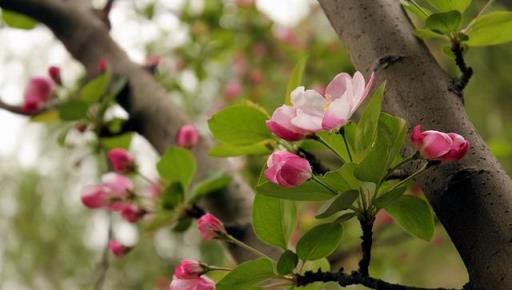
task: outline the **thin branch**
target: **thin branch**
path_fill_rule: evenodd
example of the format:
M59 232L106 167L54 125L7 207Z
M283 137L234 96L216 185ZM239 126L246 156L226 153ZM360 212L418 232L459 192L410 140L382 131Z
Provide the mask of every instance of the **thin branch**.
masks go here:
M353 272L349 275L342 272L342 271L334 273L330 272L324 272L320 271L315 272L309 271L302 275L295 275L295 281L297 286L304 286L316 282L337 282L340 286L344 287L352 285L362 285L372 289L383 290L455 290L457 289L439 288L424 288L390 283L376 278L363 276L357 272Z
M22 107L20 106L13 105L6 103L0 99L0 109L2 109L10 112L15 114L27 116L35 116L55 108L59 106L61 102L54 101L56 102L50 102L48 103L43 107L37 110L31 111L24 111Z
M107 242L103 251L101 259L98 263L96 268L97 278L94 284L93 290L100 290L103 288L107 273L110 266L109 254L109 250L108 245L110 240L112 240L113 235L112 216L110 212L108 215L108 235Z
M459 41L453 41L451 49L455 56L455 62L457 66L462 74L459 79L457 79L450 89L452 91L462 98L461 99L464 103L463 95L463 91L469 82L473 74L473 69L467 65L464 59L463 52L464 54L464 48Z

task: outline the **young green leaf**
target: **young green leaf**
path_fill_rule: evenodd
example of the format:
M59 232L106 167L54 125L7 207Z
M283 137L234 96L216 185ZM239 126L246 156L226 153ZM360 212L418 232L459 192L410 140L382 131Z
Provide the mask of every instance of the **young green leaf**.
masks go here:
M73 121L83 119L85 118L88 110L88 104L83 102L79 100L71 100L63 104L58 107L59 115L60 119L66 121Z
M133 133L129 132L123 134L111 137L102 137L100 140L100 144L108 150L115 148L120 148L129 149L133 138Z
M298 62L295 65L292 72L288 82L284 100L285 100L284 104L290 105L291 103L291 93L294 89L302 84L302 81L307 62L308 56L303 56L305 57L300 58Z
M420 28L415 30L415 35L420 38L423 39L439 38L447 40L449 40L447 36L443 34L435 32L435 31L428 29Z
M56 110L48 110L50 111L45 111L39 114L30 117L30 121L35 122L45 123L56 122L60 121L60 119L59 112Z
M462 18L460 11L450 11L448 12L442 12L433 14L427 18L426 23L427 28L431 29L432 31L437 32L443 34L447 34L451 32L456 32L461 24Z
M427 17L431 15L432 12L426 8L424 7L419 7L413 4L409 1L405 0L401 0L401 5L408 11L417 16L420 20L425 21L426 21Z
M329 147L334 149L335 153L344 161L349 160L346 146L345 145L342 136L339 136L341 135L330 132L319 132L315 134L317 135L316 136L323 141L319 143L324 143L328 144Z
M395 189L382 194L377 197L374 203L374 206L379 209L384 208L398 199L403 195L406 189L406 187L399 187Z
M321 179L327 184L339 192L344 192L353 189L359 189L361 182L355 178L354 173L356 166L354 163L349 162L342 165L343 166L337 170L326 173Z
M342 237L343 229L340 224L330 223L326 223L317 226L308 231L299 241L297 245L297 254L303 261L320 259L321 258L326 257L336 250Z
M234 145L223 143L218 144L211 148L209 152L209 156L220 157L226 157L246 155L265 155L270 153L273 151L269 148L274 148L274 141L270 140L258 143L249 145Z
M484 15L477 18L469 28L467 32L469 39L466 43L470 46L485 46L502 44L512 41L512 12L508 11L496 11Z
M223 278L216 286L216 290L232 290L249 289L260 284L265 281L274 277L273 268L272 264L269 260L265 259L258 259L245 262L240 264L232 271Z
M257 194L254 201L252 214L253 220L253 227L256 234L261 240L270 245L287 249L289 237L296 226L296 207L295 202L266 196L265 195Z
M232 177L228 175L222 174L217 175L201 181L196 184L192 190L190 200L191 204L196 202L203 197L207 195L221 190L228 186L231 183Z
M386 210L405 231L417 237L428 241L431 239L434 233L434 220L432 210L429 204L423 199L408 195L404 195L395 201L389 204L384 207Z
M332 200L332 202L327 202L319 211L316 216L316 218L326 218L331 216L343 210L349 209L352 205L354 201L358 198L359 194L358 190L351 190L344 192L339 195Z
M191 151L186 149L177 147L172 148L168 149L158 162L157 165L157 169L161 178L166 181L170 183L175 182L180 182L186 190L189 185L196 171L196 163L195 158Z
M456 10L461 13L463 13L470 4L472 0L427 0L427 2L437 9L442 12L448 12L446 11Z
M95 78L88 82L80 91L79 96L80 100L89 104L95 103L104 95L107 90L111 80L112 75L110 70L107 69L104 73L102 73Z
M10 27L13 28L28 30L32 29L37 25L37 21L32 18L22 14L8 10L3 9L1 12L1 16L5 24Z
M338 217L333 223L338 223L340 224L345 222L351 219L357 215L353 212L348 212L350 213L346 213Z
M381 111L381 106L384 95L385 87L385 82L379 86L379 87L372 95L368 104L362 113L361 117L357 125L355 135L355 146L357 151L364 151L371 146L374 142L376 138L379 118Z
M178 182L174 182L167 186L162 195L161 200L160 198L162 208L167 210L171 210L173 209L178 205L184 202L184 198L185 194L183 185Z
M278 274L284 275L292 273L296 267L298 263L298 258L296 254L292 251L288 250L286 250L280 257L277 263L276 269Z
M316 182L311 180L306 182L299 186L291 188L285 188L273 183L269 182L264 182L256 187L257 193L268 196L283 199L302 201L314 201L327 200L333 197L334 194L330 191Z
M249 103L231 106L220 111L211 117L208 123L209 129L217 140L224 143L235 145L250 145L271 139L272 137L270 130L266 127L265 123L269 116L263 109L254 104L247 102Z

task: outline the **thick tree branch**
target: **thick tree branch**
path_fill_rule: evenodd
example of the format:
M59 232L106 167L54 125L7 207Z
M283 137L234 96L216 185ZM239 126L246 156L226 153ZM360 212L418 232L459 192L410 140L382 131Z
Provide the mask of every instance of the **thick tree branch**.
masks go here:
M123 50L112 40L107 29L104 24L96 15L94 11L70 1L56 0L0 0L0 7L28 15L47 25L75 58L83 64L88 72L92 74L96 73L98 60L104 59L108 61L114 73L127 76L130 86L130 95L123 103L124 108L129 112L138 132L146 137L149 142L161 153L174 144L177 131L183 125L189 122L181 110L175 106L167 93L144 68L131 61ZM211 142L209 138L204 137L194 151L198 161L199 178L204 177L208 174L215 171L224 170L233 176L233 182L224 193L210 198L207 203L207 208L222 219L231 228L237 228L238 238L271 254L272 250L257 240L250 225L252 200L254 194L249 185L235 172L231 169L227 161L212 158L207 155ZM234 257L241 262L254 256L235 246L230 245Z
M373 228L374 216L365 215L360 217L359 218L359 222L362 230L361 243L361 247L362 257L359 263L359 268L358 272L364 277L369 277L369 267L371 258L371 254L373 238Z
M423 43L415 38L411 24L400 6L400 1L390 0L319 0L322 7L333 27L343 41L357 69L369 72L375 60L387 55L398 55L405 56L402 60L391 65L377 73L379 81L387 80L387 89L384 104L384 109L405 119L410 127L421 123L424 128L459 133L469 139L471 146L469 154L460 162L446 163L431 169L428 173L418 179L424 190L438 217L446 229L459 252L469 272L470 282L468 289L482 289L505 290L512 289L512 214L512 184L510 179L490 152L470 121L458 97L448 90L452 78L443 71L433 58Z

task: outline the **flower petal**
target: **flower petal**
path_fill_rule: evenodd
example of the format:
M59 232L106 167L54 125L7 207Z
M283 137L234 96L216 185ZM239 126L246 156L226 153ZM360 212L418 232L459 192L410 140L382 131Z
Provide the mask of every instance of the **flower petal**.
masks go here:
M322 126L324 130L330 130L343 125L349 120L351 116L350 105L350 99L342 97L333 101L329 106L327 110L324 115L322 122Z
M333 79L327 86L325 93L327 97L328 96L332 97L333 99L340 98L345 92L347 88L347 86L351 81L352 79L350 75L346 73L338 73Z

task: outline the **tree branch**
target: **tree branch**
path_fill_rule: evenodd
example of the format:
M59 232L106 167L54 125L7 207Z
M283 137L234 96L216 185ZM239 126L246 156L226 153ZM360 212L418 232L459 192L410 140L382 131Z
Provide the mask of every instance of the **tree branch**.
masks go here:
M464 103L463 95L463 91L469 82L473 74L473 69L466 64L464 58L463 54L464 52L464 48L459 41L453 41L451 49L455 56L455 62L457 66L462 74L455 82L450 88L453 92L459 96Z
M122 103L136 126L135 129L142 135L161 153L174 144L176 134L180 127L189 121L181 110L172 102L164 88L141 66L131 61L123 50L114 42L105 26L92 9L78 5L71 1L49 0L0 0L0 7L18 12L32 17L48 26L65 46L72 56L83 64L90 74L96 73L99 59L106 59L115 74L126 76L129 80L130 94ZM198 161L198 178L203 178L214 171L224 170L233 176L233 183L221 194L208 198L207 203L207 209L217 215L229 227L236 228L240 239L247 243L264 250L267 254L278 256L275 250L259 241L252 230L251 222L251 209L254 193L249 185L231 167L227 161L213 158L207 155L211 144L211 139L203 137L199 145L193 150ZM229 245L233 257L239 261L243 261L255 257L237 246Z
M412 26L400 5L400 1L390 0L318 0L333 27L344 43L356 68L369 73L373 65L373 61L387 55L398 55L405 56L402 60L377 73L378 82L387 81L387 88L384 100L384 109L405 119L410 127L421 123L425 128L458 133L466 137L471 143L470 151L464 159L458 162L446 163L430 169L428 173L417 179L440 220L452 239L468 270L470 279L470 289L480 289L507 290L512 289L512 264L510 260L512 253L512 213L512 184L510 179L490 152L470 121L458 97L447 89L452 81L451 77L445 73L431 55L424 44L415 37Z
M362 230L361 243L361 247L362 257L359 263L359 269L358 271L362 277L369 277L369 268L371 257L372 246L373 238L373 227L374 217L366 214L358 218Z

